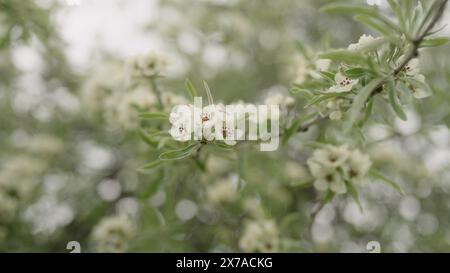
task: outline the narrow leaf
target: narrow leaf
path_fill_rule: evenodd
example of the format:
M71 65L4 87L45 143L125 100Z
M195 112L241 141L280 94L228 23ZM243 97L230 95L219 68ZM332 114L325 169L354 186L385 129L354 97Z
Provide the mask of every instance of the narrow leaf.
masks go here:
M360 204L359 194L357 190L354 186L350 181L346 181L346 183L347 189L350 195L357 204L361 212L363 212L363 209L361 203Z
M194 86L190 80L188 79L186 79L185 82L185 87L188 92L190 95L193 100L196 96L197 98L197 92Z
M438 38L426 39L419 45L422 47L434 47L441 46L447 44L450 40L450 38L446 37L440 37Z
M407 119L407 117L400 104L398 101L398 98L395 92L394 87L394 85L391 81L388 85L389 87L389 91L388 89L389 95L389 101L392 108L397 115L401 120L406 121Z
M319 53L319 58L324 59L329 59L333 61L342 62L349 64L356 64L366 66L367 64L367 59L361 54L357 52L355 52L344 50L336 50L328 52L320 54Z
M213 101L213 97L209 87L206 81L203 81L203 82L205 89L208 99L208 101L209 105L213 105L214 103Z
M349 111L349 118L347 122L346 123L346 128L347 130L351 129L357 120L360 115L361 111L364 107L367 101L376 88L378 87L383 83L384 79L380 78L375 78L377 79L374 79L361 89L356 96Z
M400 185L394 181L386 177L380 172L374 169L370 169L369 173L372 177L376 178L385 183L391 187L395 190L402 195L405 195L405 193Z
M158 159L159 160L156 160L146 164L138 169L141 171L148 170L159 167L160 166L164 163L162 160Z
M192 143L194 144L189 145L182 149L169 151L163 153L159 155L159 159L164 160L176 160L185 158L189 156L200 147L201 144L197 143Z

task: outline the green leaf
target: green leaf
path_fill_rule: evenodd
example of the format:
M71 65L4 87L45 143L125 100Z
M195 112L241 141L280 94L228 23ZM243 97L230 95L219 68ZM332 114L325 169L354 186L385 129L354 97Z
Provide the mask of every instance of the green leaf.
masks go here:
M213 105L214 103L213 101L213 97L209 87L206 81L203 81L203 82L205 89L208 99L208 101L209 105Z
M138 171L144 171L156 168L160 166L165 162L159 159L157 160L156 160L146 164L138 169Z
M321 12L322 11L330 13L345 14L366 15L381 22L390 28L400 33L402 32L395 24L378 12L378 10L373 8L369 8L364 6L358 6L338 3L336 4L332 3L321 8Z
M401 26L405 31L405 19L402 13L402 10L399 4L396 0L388 0L389 4L391 8L394 12L399 20Z
M319 58L322 59L327 59L338 62L343 62L349 64L355 64L365 66L367 65L367 60L365 56L357 52L345 50L335 50L333 51L328 52L320 54L319 53Z
M357 204L361 212L363 212L363 209L361 203L360 204L359 194L357 190L354 186L350 181L346 181L346 183L347 189L349 193L352 198Z
M337 97L346 95L344 94L346 93L325 93L314 97L309 103L304 106L304 108L307 108L311 106L319 103L326 100Z
M374 169L369 170L369 174L373 177L378 179L390 186L395 190L402 195L405 195L405 193L399 184L392 180L386 177L381 173L378 171Z
M375 78L360 90L358 92L355 98L349 111L349 118L346 122L346 130L347 130L351 129L357 120L360 115L361 111L364 107L367 101L376 88L377 88L384 82L384 78Z
M365 15L357 15L354 19L376 30L382 34L386 36L392 36L393 34L390 28L387 28L385 24L380 24L380 22L378 22L372 19L372 18Z
M344 74L349 77L352 78L359 78L367 74L367 71L365 69L361 68L352 68L344 71Z
M222 149L229 150L233 150L235 146L231 145L227 145L227 144L221 141L216 141L215 140L214 145Z
M296 43L295 44L299 50L302 55L308 60L312 59L311 53L308 47L302 42L298 40L294 42Z
M198 149L201 145L201 144L197 142L189 145L181 149L177 150L168 151L163 153L159 155L159 159L162 160L177 160L185 158L189 156Z
M367 104L365 111L364 116L360 123L359 122L358 127L362 128L366 122L367 122L370 117L372 113L374 101L372 98Z
M395 92L394 82L389 82L388 85L389 91L388 89L389 95L389 101L392 108L400 119L404 121L408 120L407 119L407 117L403 109L398 100L398 98Z
M159 112L143 112L145 113L140 113L139 116L141 119L148 120L167 120L169 119L169 115L165 113Z
M152 147L156 147L158 145L158 141L153 140L150 136L145 133L143 129L139 129L138 132L138 133L142 140L148 144L148 145Z
M309 90L303 89L297 86L295 86L291 88L290 91L292 94L298 94L304 97L309 100L313 98L314 96Z
M437 37L439 38L425 39L420 45L420 47L434 47L441 46L447 44L450 40L450 38L446 37Z
M188 92L190 95L193 100L196 96L197 98L197 92L194 86L190 80L188 79L186 79L185 82L185 87Z
M324 71L319 71L318 73L325 79L329 81L334 84L335 82L335 74L330 72Z
M333 200L335 196L335 192L334 192L330 190L328 190L325 196L323 201L325 205L326 204L329 203Z
M150 181L149 182L144 188L142 191L140 191L138 195L140 199L144 199L148 198L152 196L157 192L160 187L162 182L164 181L163 176L164 172L162 171L160 171L156 173L156 177Z

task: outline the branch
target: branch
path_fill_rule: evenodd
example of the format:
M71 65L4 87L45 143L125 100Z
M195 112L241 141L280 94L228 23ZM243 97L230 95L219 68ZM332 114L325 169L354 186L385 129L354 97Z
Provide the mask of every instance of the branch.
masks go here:
M418 51L421 44L425 38L434 27L441 18L447 4L448 0L443 0L439 6L438 11L426 28L419 36L409 41L413 47L411 49L399 65L393 70L392 74L394 77L398 75L411 60L419 55ZM299 128L297 132L306 132L311 126L316 124L323 120L324 118L318 115L315 119L304 125ZM377 85L371 93L371 97L377 94L382 92L383 88L381 87L387 82L383 81Z

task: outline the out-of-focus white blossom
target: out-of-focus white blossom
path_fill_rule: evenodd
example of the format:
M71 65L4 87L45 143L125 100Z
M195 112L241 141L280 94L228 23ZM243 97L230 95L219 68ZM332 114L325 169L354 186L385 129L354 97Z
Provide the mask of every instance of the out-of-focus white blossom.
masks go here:
M279 233L276 225L274 221L269 219L260 219L262 220L249 221L246 223L240 239L239 244L240 249L246 252L276 252L279 248Z
M225 202L231 202L237 198L237 183L231 179L229 178L225 178L227 179L222 179L207 187L206 194L208 200L213 203L217 204Z
M104 114L108 123L128 130L137 128L139 125L139 119L138 115L139 111L149 110L157 104L156 97L149 88L142 86L138 86L138 87L128 92L114 94L105 100L105 112Z
M161 54L155 53L151 53L144 55L139 55L129 59L127 63L128 68L129 72L132 77L152 77L161 75L167 68L171 62L169 58Z
M277 93L273 93L268 95L265 99L264 104L267 105L278 105L288 107L292 106L295 102L295 100L291 97L278 92Z
M373 6L380 6L381 4L381 0L366 0L367 4Z
M30 141L26 144L29 151L38 155L45 155L50 156L55 155L61 152L64 148L64 144L60 139L50 135L39 134L30 139Z
M102 252L125 252L128 248L128 243L130 239L134 236L135 232L135 228L131 220L126 215L121 214L117 215L103 218L94 228L92 235L92 238L96 246L97 251Z
M364 34L359 39L358 43L351 44L348 46L348 50L353 51L355 51L369 49L376 45L380 42L382 38L380 37L374 38L373 36Z

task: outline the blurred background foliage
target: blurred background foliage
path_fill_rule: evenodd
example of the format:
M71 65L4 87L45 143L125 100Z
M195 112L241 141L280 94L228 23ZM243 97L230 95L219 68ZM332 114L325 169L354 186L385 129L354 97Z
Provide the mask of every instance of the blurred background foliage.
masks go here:
M339 140L342 136L324 136L326 127L332 127L334 122L325 122L297 136L275 153L265 153L247 146L234 153L212 150L205 159L206 171L200 172L192 159L148 172L137 172L139 167L157 157L159 148L148 147L139 137L132 105L147 108L153 107L154 99L126 86L126 72L123 68L127 58L143 52L138 50L121 53L102 46L101 42L90 52L88 66L74 63L70 44L64 36L64 16L77 9L88 10L91 2L103 8L113 7L131 17L128 1L85 0L78 6L71 6L65 1L35 0L18 1L0 0L0 196L0 252L67 252L66 245L69 241L79 241L83 252L108 251L144 251L155 252L200 251L365 252L367 241L380 241L382 251L405 252L450 251L449 211L450 177L449 85L450 81L449 46L421 52L422 70L433 90L433 96L409 107L407 123L396 119L376 119L367 126L370 156L376 166L403 186L406 193L403 197L382 183L370 183L361 193L363 213L350 198L338 198L324 207L312 223L309 215L318 198L315 190L304 186L311 178L304 164L312 149L302 144L307 141L330 138ZM158 79L157 84L168 104L185 101L184 80L189 77L198 87L203 79L208 81L215 99L228 103L237 101L260 102L271 92L287 93L291 84L306 75L312 64L298 52L307 46L313 53L330 48L346 47L365 33L374 34L348 16L324 14L318 8L333 1L291 0L178 0L150 1L148 13L153 15L134 29L141 37L151 36L159 45L160 53L168 55L172 61L164 78ZM121 32L105 22L104 32ZM116 40L120 48L134 41ZM298 96L297 106L300 110L304 103ZM154 86L144 85L150 95Z

